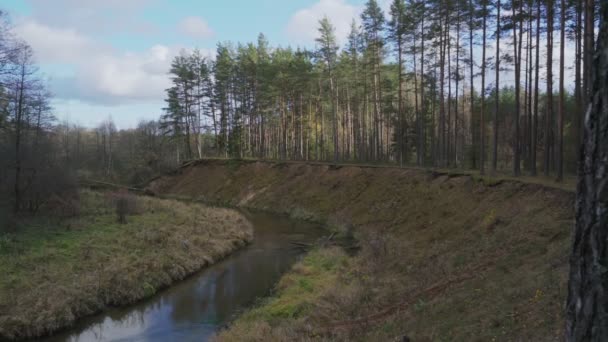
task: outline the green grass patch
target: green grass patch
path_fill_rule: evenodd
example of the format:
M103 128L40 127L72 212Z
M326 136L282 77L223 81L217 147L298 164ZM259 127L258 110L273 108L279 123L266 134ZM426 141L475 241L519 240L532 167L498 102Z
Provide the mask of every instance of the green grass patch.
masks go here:
M293 267L291 271L284 275L279 283L273 296L263 300L260 304L245 313L236 324L260 320L272 322L277 322L283 319L297 319L310 313L314 302L323 294L325 290L334 286L337 282L338 270L346 265L347 257L343 252L336 249L318 249L312 251Z

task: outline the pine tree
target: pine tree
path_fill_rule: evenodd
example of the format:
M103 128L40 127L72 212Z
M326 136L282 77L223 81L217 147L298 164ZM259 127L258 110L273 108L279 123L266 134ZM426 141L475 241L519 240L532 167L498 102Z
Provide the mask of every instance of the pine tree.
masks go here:
M319 36L316 40L318 47L317 53L320 60L322 60L324 65L324 69L330 84L330 95L332 110L332 123L334 158L335 163L339 160L338 126L338 111L336 101L334 71L335 63L336 63L338 47L336 42L335 29L326 16L318 22L320 26L318 30Z
M405 141L406 129L407 124L406 124L404 116L403 89L403 66L404 40L404 36L408 29L406 21L406 11L405 2L402 0L394 0L391 6L390 11L391 19L388 24L389 30L389 36L391 40L395 44L398 64L398 125L397 129L398 143L398 160L401 166L403 165L406 151ZM420 120L418 111L416 111L416 122ZM415 53L413 58L416 58Z
M382 36L382 32L384 28L385 20L383 13L376 0L368 0L361 16L368 53L368 65L370 65L372 70L373 114L373 124L372 143L371 148L376 160L383 158L382 133L381 119L383 115L381 99L382 95L381 86L382 82L380 70L382 61L382 52L384 44Z

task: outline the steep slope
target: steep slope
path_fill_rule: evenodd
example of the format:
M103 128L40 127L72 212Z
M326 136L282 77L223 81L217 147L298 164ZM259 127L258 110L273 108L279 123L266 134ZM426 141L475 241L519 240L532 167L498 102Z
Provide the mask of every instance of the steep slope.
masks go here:
M153 181L148 188L152 191L214 203L250 207L325 222L339 231L353 231L363 248L356 256L344 260L336 251L316 252L327 257L324 263L339 263L316 271L335 274L320 283L313 282L301 289L316 294L303 301L287 302L288 310L264 311L264 305L238 320L232 329L222 335L222 339L233 340L243 338L239 331L248 331L253 324L264 339L307 338L382 340L406 335L417 340L559 340L562 330L569 241L573 217L573 194L567 191L509 181L489 183L465 176L417 170L296 163L209 160L196 163ZM282 281L277 293L278 298L298 287L300 282ZM286 278L316 273L305 262Z

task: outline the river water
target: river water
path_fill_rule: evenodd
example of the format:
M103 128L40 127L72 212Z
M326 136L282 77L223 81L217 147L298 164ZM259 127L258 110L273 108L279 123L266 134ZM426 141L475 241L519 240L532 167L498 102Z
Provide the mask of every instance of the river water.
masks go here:
M134 305L122 308L113 308L101 314L80 320L75 327L46 339L47 342L106 341L205 341L234 318L242 310L255 303L255 299L268 295L280 277L301 256L302 251L293 248L292 241L312 242L326 232L318 225L260 212L242 212L254 226L254 242L243 249L234 253L225 259L178 283L150 298Z

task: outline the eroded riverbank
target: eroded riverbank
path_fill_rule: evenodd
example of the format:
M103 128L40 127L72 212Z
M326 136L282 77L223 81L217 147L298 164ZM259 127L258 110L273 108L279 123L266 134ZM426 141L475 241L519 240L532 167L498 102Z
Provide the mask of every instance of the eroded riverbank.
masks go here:
M172 195L208 202L255 208L323 222L337 231L355 235L362 248L356 256L346 259L330 251L321 250L308 256L280 281L276 294L240 317L220 338L227 341L321 340L372 341L401 340L405 335L414 340L504 340L549 341L559 340L563 326L563 303L566 283L569 240L573 216L573 194L568 191L515 181L482 179L467 175L409 169L226 160L202 160L156 180L147 189L165 195Z

